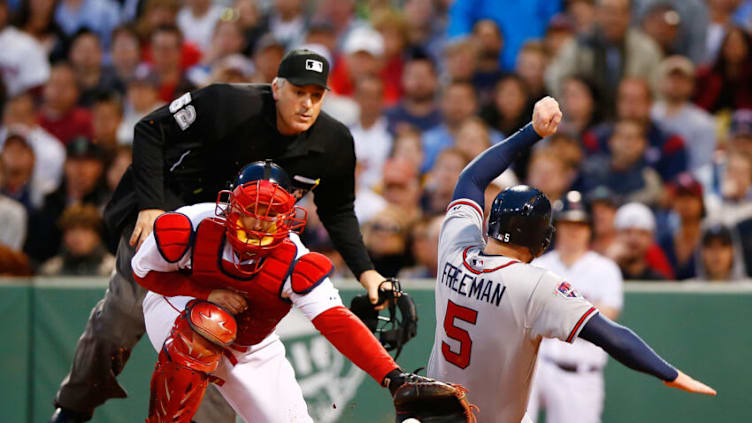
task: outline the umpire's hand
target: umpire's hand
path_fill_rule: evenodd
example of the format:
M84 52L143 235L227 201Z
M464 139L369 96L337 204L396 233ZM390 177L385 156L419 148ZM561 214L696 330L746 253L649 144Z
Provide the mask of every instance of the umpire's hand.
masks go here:
M548 96L535 103L532 120L533 128L540 137L546 137L555 134L562 117L562 113L556 100Z
M158 217L165 212L163 210L155 209L144 209L139 212L136 223L129 242L130 246L136 246L137 251L151 232L152 232L154 223L157 217Z

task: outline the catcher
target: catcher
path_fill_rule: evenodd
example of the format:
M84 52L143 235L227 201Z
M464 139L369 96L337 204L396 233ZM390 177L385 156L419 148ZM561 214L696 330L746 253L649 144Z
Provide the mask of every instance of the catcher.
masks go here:
M216 203L200 203L161 215L155 222L154 229L132 260L135 279L150 291L144 299L143 306L147 333L159 356L151 381L151 395L147 423L167 422L190 423L210 382L216 383L220 392L242 418L250 422L311 422L301 390L296 381L292 367L285 357L285 348L273 330L294 304L340 352L392 392L397 411L397 419L436 417L453 422L466 422L473 418L466 399L464 388L403 372L364 324L345 307L328 277L334 265L323 255L310 252L302 245L297 234L305 225L306 211L295 206L288 176L279 166L267 161L251 163L241 170L233 190L220 192Z

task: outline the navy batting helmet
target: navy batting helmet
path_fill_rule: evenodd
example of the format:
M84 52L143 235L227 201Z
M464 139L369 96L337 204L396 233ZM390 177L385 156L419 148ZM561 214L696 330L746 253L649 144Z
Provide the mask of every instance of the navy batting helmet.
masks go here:
M588 211L582 195L579 191L569 191L561 199L554 202L553 207L553 218L554 222L562 222L560 221L590 223L590 215Z
M487 232L488 236L501 242L527 247L534 258L539 256L550 244L554 228L550 224L552 211L550 203L546 196L538 189L524 185L518 185L506 189L497 195L491 207Z

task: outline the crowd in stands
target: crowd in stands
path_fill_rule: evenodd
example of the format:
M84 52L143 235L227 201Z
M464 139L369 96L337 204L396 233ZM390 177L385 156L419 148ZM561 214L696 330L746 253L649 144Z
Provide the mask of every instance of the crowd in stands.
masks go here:
M593 217L592 249L617 261L626 279L733 281L752 276L752 0L464 0L0 0L0 109L0 275L106 275L114 268L110 242L118 237L105 231L101 212L130 161L134 126L143 116L188 91L216 82L271 83L285 50L303 46L324 55L332 65L324 109L351 128L357 155L355 208L367 247L380 274L408 278L434 278L440 221L460 172L476 155L528 123L534 102L548 94L558 99L564 114L559 133L524 153L487 190L486 210L500 189L522 182L538 187L554 202L569 190L579 190L587 200ZM304 241L333 258L341 277L348 271L312 212Z

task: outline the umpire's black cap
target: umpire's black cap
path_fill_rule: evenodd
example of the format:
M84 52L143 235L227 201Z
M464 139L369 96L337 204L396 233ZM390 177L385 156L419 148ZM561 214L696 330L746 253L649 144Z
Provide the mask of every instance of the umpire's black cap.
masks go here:
M327 82L329 70L329 61L321 55L307 49L293 49L284 56L278 68L277 76L285 79L295 85L317 85L329 89Z

